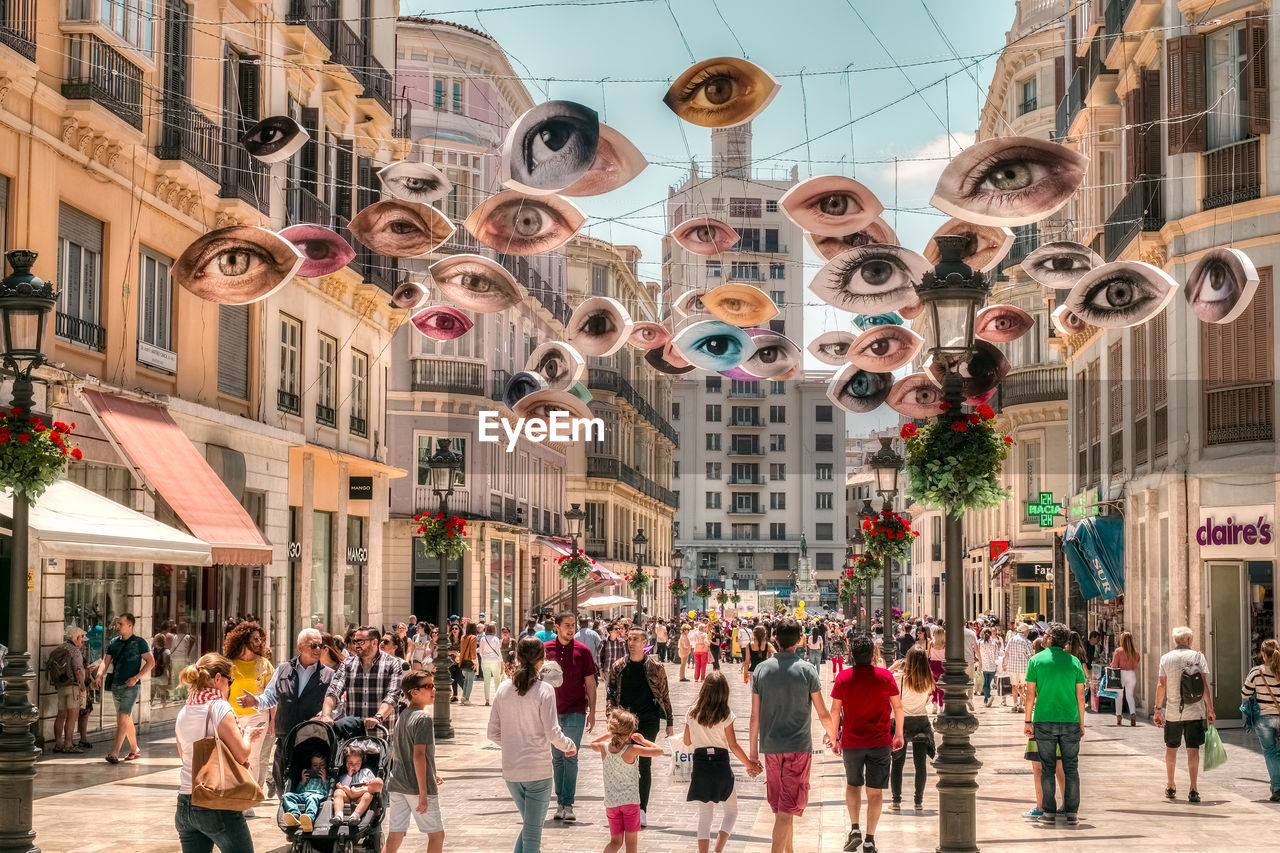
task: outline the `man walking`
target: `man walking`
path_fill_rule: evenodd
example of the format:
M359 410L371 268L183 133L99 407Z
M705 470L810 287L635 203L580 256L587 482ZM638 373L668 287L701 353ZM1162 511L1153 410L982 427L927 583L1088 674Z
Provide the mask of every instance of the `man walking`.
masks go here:
M598 671L594 657L584 644L574 639L576 620L573 613L562 610L555 619L556 637L546 643L546 660L558 662L563 674L563 683L556 689L558 721L562 732L574 742L575 747L580 746L584 733L592 730L595 720L597 675ZM577 821L573 808L576 797L578 766L578 754L569 755L552 746L553 779L558 808L554 819L570 822Z
M1055 622L1048 625L1047 640L1050 644L1045 650L1033 656L1027 665L1024 688L1026 710L1024 732L1027 737L1035 739L1039 755L1042 793L1041 822L1052 824L1056 819L1055 783L1057 762L1061 761L1064 774L1063 803L1068 824L1078 823L1080 792L1078 761L1080 742L1084 732L1085 676L1080 660L1066 650L1071 631L1063 624Z
M359 736L379 725L390 726L401 694L401 685L404 672L401 661L393 655L379 650L378 641L380 635L373 627L363 626L355 631L348 645L352 652L337 668L329 684L319 719L332 723L339 737L346 738ZM335 722L332 713L341 701L345 714Z
M668 649L669 635L666 620L659 618L654 627L654 651L660 663L665 663L668 658Z
M141 755L132 715L133 708L139 697L142 684L155 665L155 659L146 640L134 633L136 619L132 613L122 613L114 623L118 634L108 645L103 658L99 663L94 685L97 690L108 668L112 671L110 688L115 705L117 728L112 750L104 759L109 763L115 764L122 760L119 754L127 741L132 744L132 750L123 757L124 761L136 760Z
M1154 723L1164 729L1167 787L1164 795L1170 800L1176 800L1175 772L1179 745L1185 745L1189 774L1188 802L1200 803L1197 785L1200 760L1199 747L1204 744L1207 726L1215 721L1216 717L1212 702L1208 700L1209 669L1205 655L1191 647L1193 632L1188 626L1173 628L1172 637L1175 647L1160 658L1155 700Z
M838 674L833 685L831 715L842 735L834 751L843 757L846 776L845 798L851 826L842 849L849 853L862 845L863 853L877 853L874 838L883 803L883 790L889 786L893 751L904 747L904 714L896 681L890 671L872 666L875 644L869 635L857 634L849 645L850 666ZM860 827L861 802L864 785L867 799L867 832L864 840ZM890 729L890 714L894 720Z
M646 633L642 627L632 626L626 634L627 657L616 661L605 674L606 680L606 714L617 706L635 715L639 723L638 730L648 741L656 741L661 721L665 719L667 739L673 738L674 722L668 682L664 667L655 657L644 652L647 640ZM641 826L647 826L647 809L651 786L651 758L640 756L637 760L639 771L640 817Z
M598 652L602 639L598 633L590 627L590 620L586 617L580 617L578 621L578 630L575 635L575 639L587 646L593 656L598 658Z
M617 660L624 659L627 655L627 647L621 622L616 620L608 625L606 638L599 643L599 647L594 654L600 672L607 674Z
M1014 699L1013 714L1024 710L1024 682L1029 661L1033 653L1033 645L1027 638L1029 626L1020 623L1006 647L1005 654L1005 669L1010 678L1011 687Z
M817 670L796 652L802 641L802 630L795 618L787 617L776 623L774 633L779 652L758 665L751 677L752 707L750 722L750 761L758 766L760 753L765 756L766 790L767 800L775 818L772 836L771 853L794 853L793 840L794 818L803 815L808 799L812 753L811 720L815 709L826 732L825 743L834 746L839 739L835 723L824 702Z

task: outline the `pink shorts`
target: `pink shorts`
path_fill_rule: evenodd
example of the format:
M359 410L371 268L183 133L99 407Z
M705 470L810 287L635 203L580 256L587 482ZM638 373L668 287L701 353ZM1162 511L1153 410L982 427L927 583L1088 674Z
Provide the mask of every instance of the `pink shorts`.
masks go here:
M641 828L639 803L605 808L611 837L617 836L627 832L639 832Z
M801 816L806 808L810 785L810 775L812 756L809 752L797 753L765 754L766 786L766 797L772 812Z

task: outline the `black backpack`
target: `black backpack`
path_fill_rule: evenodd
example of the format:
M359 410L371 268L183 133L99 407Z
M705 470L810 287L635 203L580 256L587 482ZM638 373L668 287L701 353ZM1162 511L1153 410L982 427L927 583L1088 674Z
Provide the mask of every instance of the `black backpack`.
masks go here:
M1193 665L1195 669L1183 668L1180 679L1180 709L1188 704L1194 704L1202 699L1205 694L1205 686L1204 677L1198 663Z
M51 685L56 689L68 686L75 682L74 672L72 671L70 654L69 650L65 644L60 644L51 651L46 659L44 669Z

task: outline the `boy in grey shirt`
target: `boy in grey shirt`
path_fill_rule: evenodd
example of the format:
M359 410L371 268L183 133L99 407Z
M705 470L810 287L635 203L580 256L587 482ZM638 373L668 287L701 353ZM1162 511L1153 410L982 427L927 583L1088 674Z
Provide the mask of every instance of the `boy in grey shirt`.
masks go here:
M427 834L429 849L442 850L444 833L437 789L441 780L435 771L435 748L432 716L426 710L432 706L435 695L432 672L415 671L405 675L402 684L403 693L410 703L409 708L397 720L392 737L393 765L388 787L389 799L388 837L381 853L396 853L404 840L411 816L420 832Z

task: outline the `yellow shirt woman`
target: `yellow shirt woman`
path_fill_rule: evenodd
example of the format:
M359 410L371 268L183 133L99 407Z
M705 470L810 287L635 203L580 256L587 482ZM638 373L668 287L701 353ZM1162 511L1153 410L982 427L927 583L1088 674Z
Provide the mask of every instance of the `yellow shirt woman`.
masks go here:
M232 661L232 681L229 698L233 711L239 716L247 716L256 713L256 708L241 708L236 701L238 697L247 693L261 694L274 675L274 666L264 657L245 660L239 659Z

